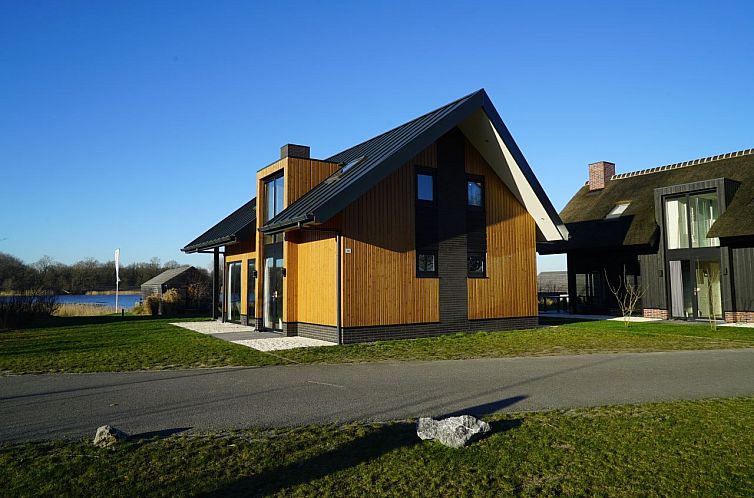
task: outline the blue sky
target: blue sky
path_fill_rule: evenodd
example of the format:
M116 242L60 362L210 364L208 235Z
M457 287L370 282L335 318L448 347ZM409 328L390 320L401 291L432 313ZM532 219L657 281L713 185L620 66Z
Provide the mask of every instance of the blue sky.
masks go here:
M178 248L255 195L254 172L277 158L279 146L287 142L311 144L313 157L325 157L474 90L485 87L558 211L586 179L586 164L600 160L614 161L621 172L754 147L754 55L753 2L732 2L589 2L396 3L256 2L66 2L7 1L0 4L0 158L0 249L31 262L46 254L67 264L91 256L106 261L119 246L125 263L156 257L201 265L209 264L206 256L183 255ZM540 270L565 268L563 257L541 258Z

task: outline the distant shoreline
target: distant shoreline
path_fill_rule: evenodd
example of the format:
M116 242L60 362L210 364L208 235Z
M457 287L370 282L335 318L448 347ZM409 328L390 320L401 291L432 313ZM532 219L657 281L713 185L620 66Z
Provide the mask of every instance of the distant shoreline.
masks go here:
M110 290L106 291L87 291L82 294L74 293L58 293L58 295L88 295L92 296L107 295L114 295L116 294L115 290ZM25 293L22 291L0 291L0 296L11 296L22 295ZM140 295L142 291L138 290L120 290L119 293L121 295Z

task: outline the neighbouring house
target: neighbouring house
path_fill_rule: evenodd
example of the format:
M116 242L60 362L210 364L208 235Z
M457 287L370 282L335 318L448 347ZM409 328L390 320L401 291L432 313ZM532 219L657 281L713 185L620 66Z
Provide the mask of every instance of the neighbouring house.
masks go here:
M545 272L540 272L537 277L538 283L538 293L557 294L567 294L568 290L568 271L547 271Z
M184 303L187 301L187 290L189 285L198 281L203 281L206 277L198 270L192 266L182 266L174 268L168 269L143 283L140 288L142 297L145 300L149 295L156 294L161 297L168 289L176 289Z
M325 159L311 159L309 147L289 144L281 148L280 159L256 172L257 196L183 248L183 252L213 252L217 276L222 253L225 265L221 314L223 319L274 331L344 343L426 336L460 331L497 330L530 327L537 325L536 243L561 241L568 235L545 193L484 90L480 90ZM214 281L215 296L221 283Z
M616 288L624 278L644 291L640 309L645 317L693 320L724 319L728 322L754 322L754 148L741 151L616 175L614 163L604 162L589 164L588 181L574 196L560 214L570 233L569 241L539 243L538 248L542 254L567 253L570 303L574 313L615 313L618 305L609 286Z

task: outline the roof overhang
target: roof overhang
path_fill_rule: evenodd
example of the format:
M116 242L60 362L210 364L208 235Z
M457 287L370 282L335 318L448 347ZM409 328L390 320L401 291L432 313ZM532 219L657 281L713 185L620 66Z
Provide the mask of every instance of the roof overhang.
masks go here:
M494 108L490 104L482 107L458 126L461 130L502 180L511 192L535 220L537 228L537 241L542 242L552 242L568 240L568 231L541 186L512 137ZM485 105L489 100L485 99Z

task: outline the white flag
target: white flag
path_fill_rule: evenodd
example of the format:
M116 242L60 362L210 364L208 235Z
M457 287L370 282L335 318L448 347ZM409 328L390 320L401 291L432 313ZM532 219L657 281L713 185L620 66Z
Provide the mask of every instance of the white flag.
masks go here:
M120 249L116 249L115 252L115 266L116 282L120 283L119 274L119 267Z

